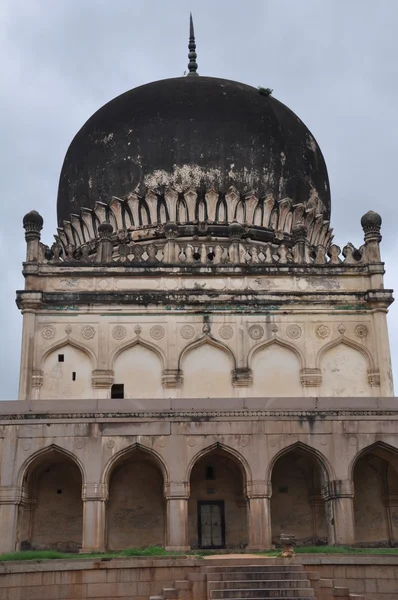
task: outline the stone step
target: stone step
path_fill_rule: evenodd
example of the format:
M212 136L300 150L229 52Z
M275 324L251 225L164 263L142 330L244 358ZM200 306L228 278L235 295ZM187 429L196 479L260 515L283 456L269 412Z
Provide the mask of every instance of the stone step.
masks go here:
M273 597L273 600L314 600L314 596L299 596L296 595L292 596L262 596L264 599ZM250 596L246 597L245 596L245 600L259 600L258 597L254 598ZM236 600L236 595L234 598L226 597L228 598L224 598L221 600Z
M257 589L218 589L210 591L210 600L249 599L260 599L273 598L284 599L288 598L305 599L314 598L314 591L309 588L304 588L300 589L294 588L290 588L282 589L278 588L270 589L259 588Z
M250 571L246 569L242 570L238 570L223 572L212 572L207 574L208 581L224 581L243 580L246 576L246 580L307 580L308 576L307 572L295 570L281 570L262 570Z
M305 572L303 565L275 565L253 564L246 565L236 565L214 566L206 565L202 568L208 573L229 572L251 572L255 571L259 572L261 571L270 573L275 572L285 571L292 572Z
M231 581L208 581L208 590L219 589L284 589L294 589L311 588L309 580L254 580L250 581L246 580L235 580Z

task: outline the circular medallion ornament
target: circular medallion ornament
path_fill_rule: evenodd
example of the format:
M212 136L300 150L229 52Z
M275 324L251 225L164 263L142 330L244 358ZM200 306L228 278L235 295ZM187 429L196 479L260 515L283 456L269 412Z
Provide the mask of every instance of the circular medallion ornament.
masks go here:
M324 339L328 337L330 333L330 329L325 325L321 325L316 329L316 333L319 338Z
M154 325L150 330L150 336L154 339L158 340L163 338L165 334L165 331L163 327L158 325Z
M229 325L224 325L220 327L219 332L220 337L226 340L227 340L233 337L234 332L233 328Z
M82 439L77 439L75 443L75 447L78 449L82 449L85 445L85 441Z
M301 337L302 333L302 330L299 325L293 324L287 327L286 332L288 337L292 339L296 339Z
M95 335L95 331L94 327L90 326L84 326L82 330L82 336L86 339L92 339Z
M251 325L248 331L250 337L255 340L258 340L262 338L264 334L264 328L259 325Z
M193 338L195 334L195 330L193 326L189 325L185 325L181 328L180 333L181 337L188 340L189 339Z
M42 336L46 339L52 339L55 335L56 331L54 327L50 326L47 326L43 328L42 332Z
M125 327L120 325L117 325L113 327L112 332L112 337L117 340L121 340L125 338L127 334L126 328Z
M368 334L368 329L365 325L361 324L360 324L355 327L355 332L357 336L361 338L365 338Z

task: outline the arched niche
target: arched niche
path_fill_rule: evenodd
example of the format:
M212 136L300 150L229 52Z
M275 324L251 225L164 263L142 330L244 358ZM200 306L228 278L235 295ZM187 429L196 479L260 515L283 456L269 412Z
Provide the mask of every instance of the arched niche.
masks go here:
M320 357L319 364L322 375L322 382L320 388L320 396L341 397L347 396L360 397L367 397L372 396L372 389L368 380L368 371L370 367L368 356L358 348L343 341L332 345L326 348L322 353Z
M114 384L124 384L124 398L159 398L163 396L162 375L162 362L159 354L147 346L137 342L134 346L127 347L118 354L114 361Z
M375 444L362 452L355 462L353 470L354 494L355 539L357 545L368 546L396 546L398 542L398 452L392 449L390 450L384 445Z
M20 506L17 537L19 546L22 550L31 549L51 549L77 552L81 549L82 541L83 512L82 491L82 474L78 464L70 455L55 447L51 447L37 456L29 465L23 477L23 486L26 494L24 502Z
M225 349L219 345L214 344L210 341L204 341L189 348L184 354L180 362L183 374L183 387L180 395L187 398L228 397L234 395L232 384L232 373L234 366L232 355Z
M119 459L113 462L109 474L109 500L107 506L107 545L112 551L129 547L146 547L152 545L158 545L163 546L165 542L165 516L164 483L162 472L162 466L152 454L139 448L134 448L122 454Z
M322 544L328 544L328 526L324 500L321 493L322 488L328 482L328 475L325 467L315 453L300 445L296 445L280 454L273 464L271 479L272 488L271 505L271 523L273 544L278 542L281 533L290 533L296 536L297 545Z
M92 378L92 371L93 367L92 360L88 353L76 346L69 343L65 343L49 352L44 358L42 367L43 373L43 384L40 390L40 399L84 399L93 397Z
M234 548L245 547L248 542L247 507L245 492L246 481L244 468L234 455L219 447L215 447L199 457L192 466L190 477L190 495L188 507L188 528L189 542L192 548Z
M253 352L250 363L253 377L253 382L251 390L251 395L259 397L299 397L303 395L303 390L300 379L301 362L298 353L288 346L278 342L273 342L261 346Z

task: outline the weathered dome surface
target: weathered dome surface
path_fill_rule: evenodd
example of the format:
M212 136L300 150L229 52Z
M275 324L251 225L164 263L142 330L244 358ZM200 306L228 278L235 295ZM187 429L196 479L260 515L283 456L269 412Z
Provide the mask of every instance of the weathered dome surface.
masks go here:
M114 99L95 113L75 136L67 152L61 173L58 196L58 221L69 220L71 214L78 214L82 207L93 208L96 201L108 203L112 196L125 198L132 194L143 195L148 188L158 192L169 186L181 192L194 187L199 193L211 188L224 194L232 185L242 194L253 192L258 197L272 195L276 201L289 197L294 205L314 200L322 205L325 219L330 218L330 193L326 165L318 144L303 122L287 107L271 96L264 95L256 88L228 80L198 76L161 80L131 90Z

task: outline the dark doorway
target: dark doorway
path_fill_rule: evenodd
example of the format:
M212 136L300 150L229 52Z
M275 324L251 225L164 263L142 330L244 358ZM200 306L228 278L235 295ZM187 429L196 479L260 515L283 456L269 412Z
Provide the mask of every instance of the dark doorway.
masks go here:
M225 547L225 529L224 506L224 501L198 501L198 536L200 548L212 548L216 549Z

